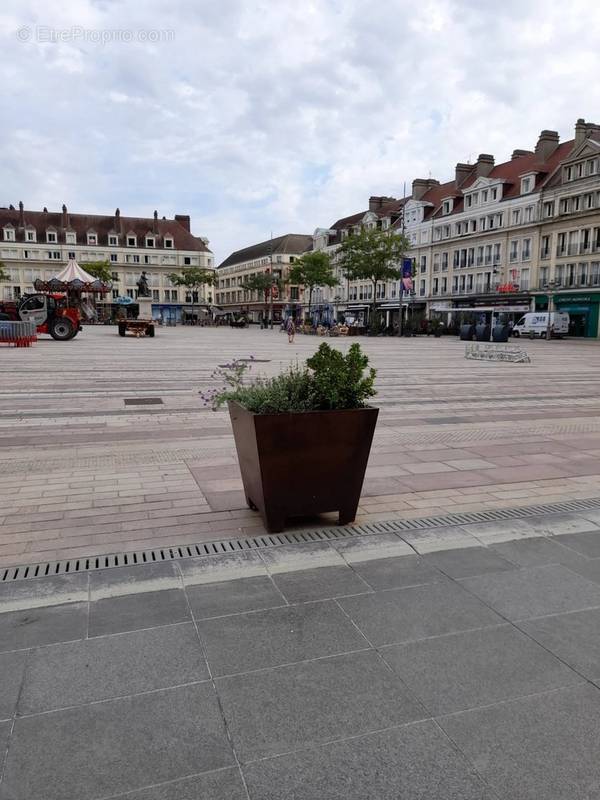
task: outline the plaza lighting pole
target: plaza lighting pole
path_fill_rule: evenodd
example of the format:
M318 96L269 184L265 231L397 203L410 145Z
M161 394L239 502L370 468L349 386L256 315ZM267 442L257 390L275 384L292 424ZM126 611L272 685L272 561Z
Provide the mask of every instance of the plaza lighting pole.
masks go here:
M269 311L270 319L270 329L273 330L273 290L274 286L273 281L273 261L272 232L271 230L270 245L270 269L271 283L269 291L270 299Z
M551 280L548 284L548 315L546 333L546 340L549 341L551 340L551 330L552 326L551 319L551 315L553 311L554 299L554 290L556 286L555 280Z
M403 264L400 269L399 286L399 313L398 336L402 337L403 319L403 308L402 304L403 292L403 287L402 274ZM406 193L406 181L403 184L403 204L401 210L401 231L403 237L405 233L405 215Z

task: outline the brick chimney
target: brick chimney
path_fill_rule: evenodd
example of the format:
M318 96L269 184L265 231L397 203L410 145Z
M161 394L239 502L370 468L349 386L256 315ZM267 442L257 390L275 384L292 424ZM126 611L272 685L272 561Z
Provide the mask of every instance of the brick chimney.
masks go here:
M122 224L120 214L120 210L118 207L115 211L114 225L116 233L118 234L122 234Z
M63 204L62 207L62 213L61 224L63 229L67 229L69 226L69 217L67 212L67 208L65 204Z
M153 227L152 229L155 234L158 234L158 213L156 209L154 212L153 223Z
M462 183L471 175L474 168L472 164L458 163L457 162L455 170L455 180L456 188L459 188Z
M177 222L189 232L191 232L191 221L189 215L184 215L176 214L174 217L175 221Z
M515 149L512 154L511 159L512 160L525 156L533 155L533 151L526 150L522 149Z
M480 154L475 165L476 175L485 177L489 175L493 169L495 163L494 156L489 154Z
M575 128L575 146L579 145L588 138L594 137L598 140L600 140L600 126L590 122L587 122L581 118L577 120Z
M432 187L440 185L438 180L430 178L426 179L414 179L412 185L412 198L415 200L420 200Z
M535 154L538 159L543 162L547 160L559 145L560 139L557 131L543 130L540 134L538 141L535 148Z
M22 201L20 201L19 204L19 227L24 229L25 225L24 210L24 206Z

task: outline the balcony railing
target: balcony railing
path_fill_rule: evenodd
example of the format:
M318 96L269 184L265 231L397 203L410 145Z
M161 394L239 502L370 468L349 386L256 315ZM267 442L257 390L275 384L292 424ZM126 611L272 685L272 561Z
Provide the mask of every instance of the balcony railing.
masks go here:
M556 256L559 257L565 256L567 254L565 246L557 246L556 252Z
M545 249L540 251L540 259L545 260L550 258L550 251L549 249Z

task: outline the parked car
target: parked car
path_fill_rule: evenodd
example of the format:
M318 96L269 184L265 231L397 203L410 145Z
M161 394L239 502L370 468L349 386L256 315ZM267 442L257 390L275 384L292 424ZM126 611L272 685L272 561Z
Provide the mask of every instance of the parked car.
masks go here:
M525 314L514 326L512 330L512 335L516 337L523 336L546 338L548 327L548 312L531 312ZM551 336L560 338L568 334L570 318L568 313L564 312L551 312Z

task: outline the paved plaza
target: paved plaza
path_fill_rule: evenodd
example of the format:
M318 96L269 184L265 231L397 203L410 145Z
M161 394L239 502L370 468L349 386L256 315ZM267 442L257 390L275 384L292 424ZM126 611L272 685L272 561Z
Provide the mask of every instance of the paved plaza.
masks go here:
M198 392L209 387L214 366L252 354L267 375L312 353L320 340L300 336L292 347L277 330L160 329L155 340L118 339L114 328L89 328L70 344L41 341L29 351L1 349L0 432L0 800L513 800L588 800L599 795L600 771L596 745L600 726L600 349L594 342L525 342L532 364L470 362L456 339L361 339L376 368L381 412L356 526L335 530L335 515L294 521L297 544L266 536L258 515L245 507L227 413L203 409ZM150 564L73 572L91 556L221 541L221 549L235 541L238 549L200 557L177 557ZM9 566L44 564L62 559L61 574L34 578Z
M315 336L298 336L293 346L280 331L182 328L160 328L155 339L118 338L115 327L87 327L75 340L62 344L45 337L29 350L0 348L0 565L23 564L264 534L258 513L246 509L227 411L213 412L203 407L198 392L213 385L211 374L216 366L233 358L255 356L260 370L270 375L295 359L302 361L320 344ZM483 363L464 360L464 345L455 338L362 338L361 343L378 369L376 403L381 409L359 511L358 523L523 506L600 495L600 348L594 341L525 342L532 364ZM334 522L334 514L292 522L287 529L310 529ZM352 340L336 340L335 346L348 348ZM135 402L151 399L151 406Z
M400 536L376 535L329 543L303 544L0 584L0 690L1 800L390 800L589 800L599 795L600 767L597 752L600 706L600 514L557 515L554 530L581 531L537 537L531 527L513 531L521 537L487 546L439 550L420 557Z

